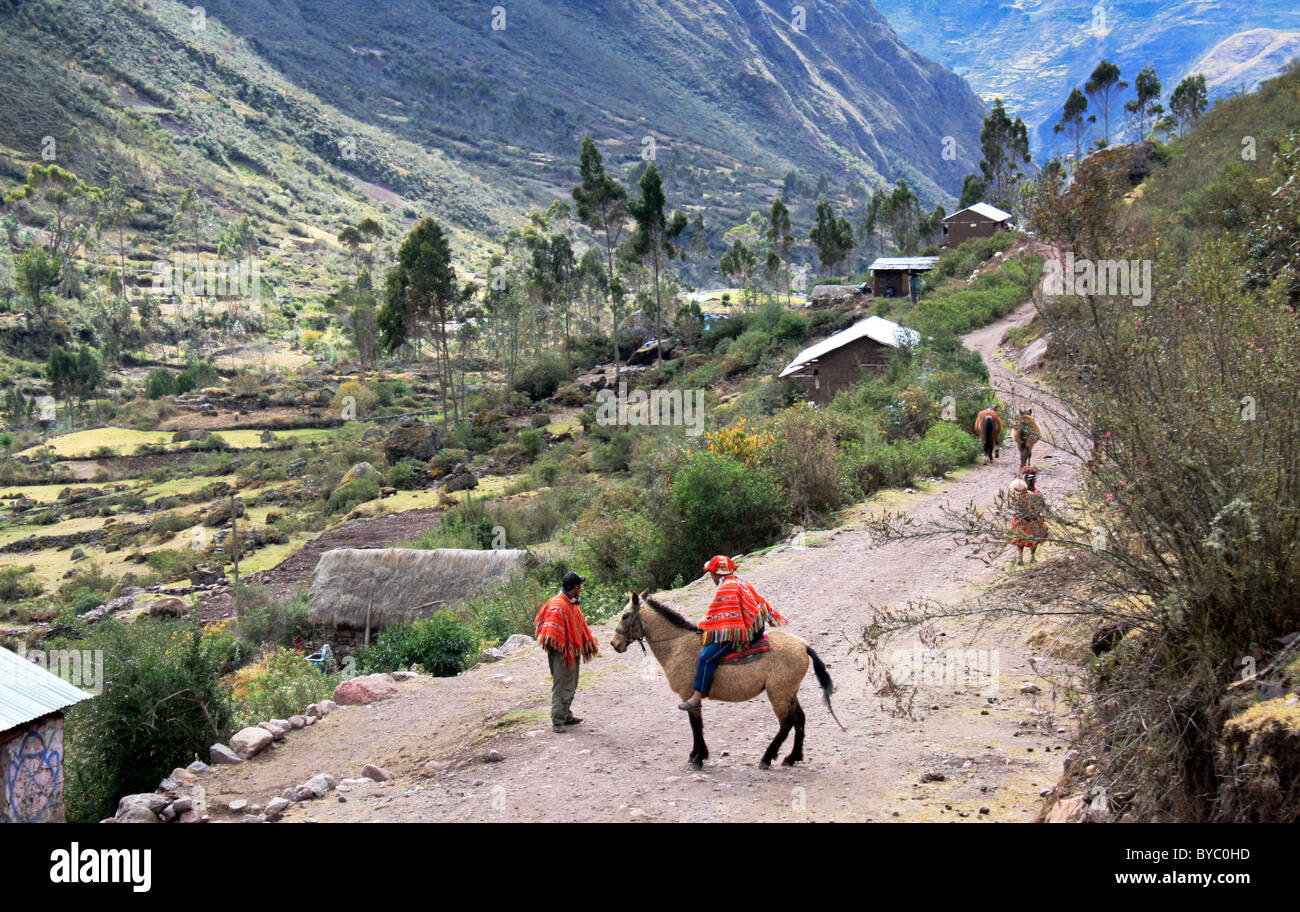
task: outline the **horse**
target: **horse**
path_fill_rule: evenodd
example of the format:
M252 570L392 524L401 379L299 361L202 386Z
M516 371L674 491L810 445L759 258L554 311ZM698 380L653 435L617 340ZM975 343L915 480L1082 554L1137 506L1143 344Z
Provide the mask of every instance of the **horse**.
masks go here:
M793 726L795 735L792 751L782 762L787 767L803 760L805 715L797 695L810 661L828 711L844 731L830 704L834 685L823 661L804 640L776 629L767 633L771 649L736 664L719 664L707 698L727 702L743 702L766 692L781 727L760 761L761 768L768 769ZM672 608L647 594L648 590L639 595L633 592L610 642L620 655L634 642L650 645L650 650L665 672L670 688L684 700L690 698L701 647L701 630ZM694 744L688 758L691 767L699 769L710 754L704 739L701 708L688 712Z
M996 456L1000 455L1000 445L1002 437L1002 423L995 406L980 411L975 422L975 433L982 443L985 460L984 465L991 464Z
M1013 440L1020 455L1020 467L1022 468L1030 463L1033 449L1035 445L1041 438L1041 429L1032 415L1032 407L1027 410L1021 409L1014 423Z

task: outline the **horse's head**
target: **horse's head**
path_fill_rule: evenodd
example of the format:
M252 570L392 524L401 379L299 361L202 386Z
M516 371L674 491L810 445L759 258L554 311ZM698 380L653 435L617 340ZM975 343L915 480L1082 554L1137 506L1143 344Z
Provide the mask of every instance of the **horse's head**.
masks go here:
M648 589L639 594L632 592L630 599L625 607L611 641L612 646L616 652L621 653L625 651L632 642L642 640L646 635L640 616L642 601L648 594Z

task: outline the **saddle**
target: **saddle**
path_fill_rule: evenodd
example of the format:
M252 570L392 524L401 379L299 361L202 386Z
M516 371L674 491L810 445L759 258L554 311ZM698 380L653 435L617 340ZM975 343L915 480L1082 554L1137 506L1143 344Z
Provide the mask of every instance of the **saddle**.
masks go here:
M763 653L770 651L771 647L768 637L765 633L761 638L744 649L727 653L720 661L719 665L742 664L757 658Z

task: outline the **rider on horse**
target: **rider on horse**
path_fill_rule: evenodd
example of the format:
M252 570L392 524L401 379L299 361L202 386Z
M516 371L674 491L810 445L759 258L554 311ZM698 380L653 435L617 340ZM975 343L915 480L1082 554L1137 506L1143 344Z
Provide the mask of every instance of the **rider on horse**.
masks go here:
M782 627L786 622L752 586L738 577L734 560L724 555L716 555L702 568L711 575L717 588L704 620L699 624L704 644L699 658L692 697L678 705L680 709L690 711L698 708L709 690L717 665L725 655L738 648L747 648L761 639L766 626Z

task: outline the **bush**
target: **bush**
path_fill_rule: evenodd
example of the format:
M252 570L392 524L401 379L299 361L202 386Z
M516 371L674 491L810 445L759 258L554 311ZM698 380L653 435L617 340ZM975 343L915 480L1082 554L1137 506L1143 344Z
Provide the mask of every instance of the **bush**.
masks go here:
M355 407L354 418L369 418L379 401L379 395L365 384L357 381L348 381L340 385L331 403L331 411L339 415L350 404Z
M673 480L670 504L680 525L674 539L672 564L682 573L694 576L702 559L700 555L741 553L769 543L781 530L786 507L779 484L770 469L762 466L747 466L731 458L698 451L689 456Z
M434 617L388 628L381 632L376 645L358 650L358 665L367 672L378 672L408 669L418 665L434 676L454 676L472 664L479 650L479 638L471 628L447 613L439 613Z
M171 371L161 366L152 370L147 377L145 395L149 400L156 400L166 396L175 395L177 391L177 384L176 375Z
M340 674L323 674L302 655L292 649L268 647L257 664L243 670L237 677L238 685L235 692L234 727L249 727L270 719L283 719L302 712L308 705L331 698L335 688L342 679Z
M214 365L210 362L192 362L175 378L175 394L180 394L209 386L219 381L219 375Z
M560 384L567 379L567 373L563 361L554 357L545 357L527 365L516 374L513 389L526 394L535 401L547 398L555 394Z
M0 602L17 602L37 596L43 591L43 584L37 578L27 578L29 574L34 574L35 566L9 567L0 569Z
M973 435L960 428L954 423L941 421L934 424L920 441L916 444L919 461L932 476L941 476L959 467L974 462L981 453L980 444Z
M239 639L254 652L266 645L290 647L296 636L314 643L319 631L308 619L309 599L308 589L298 589L285 601L273 600L264 586L253 583L233 585L232 592L237 617L236 628Z
M378 497L380 492L380 486L377 481L372 478L357 478L335 489L329 496L327 502L328 511L333 514L347 512L358 504L372 500Z
M206 760L209 745L226 739L231 731L232 711L228 693L219 679L223 657L196 623L143 617L127 627L109 619L97 627L91 638L67 644L65 648L103 650L104 691L97 698L75 704L66 711L67 804L69 821L92 822L113 814L120 795L153 791L159 780L176 767L185 765L197 757Z
M423 478L421 474L424 465L417 460L405 458L400 460L388 470L387 481L390 486L400 490L411 490L421 487Z

